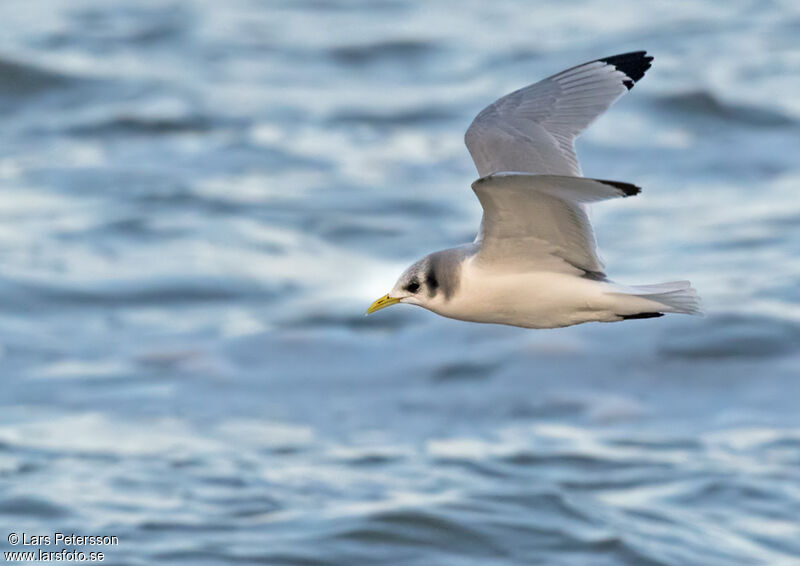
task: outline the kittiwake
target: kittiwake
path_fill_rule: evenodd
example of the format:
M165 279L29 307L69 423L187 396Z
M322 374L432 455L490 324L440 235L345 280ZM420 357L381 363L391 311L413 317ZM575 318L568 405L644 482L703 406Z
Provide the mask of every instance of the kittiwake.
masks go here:
M636 195L641 190L631 183L583 178L573 144L577 136L644 75L653 58L641 50L584 63L502 97L480 112L466 131L465 142L480 176L472 185L484 212L476 240L467 244L429 254L406 269L389 293L372 303L367 314L398 303L416 304L442 316L465 321L502 324L528 328L557 328L593 321L608 322L657 317L667 313L701 314L700 300L688 280L641 286L626 286L610 281L597 254L595 237L587 213L588 203Z

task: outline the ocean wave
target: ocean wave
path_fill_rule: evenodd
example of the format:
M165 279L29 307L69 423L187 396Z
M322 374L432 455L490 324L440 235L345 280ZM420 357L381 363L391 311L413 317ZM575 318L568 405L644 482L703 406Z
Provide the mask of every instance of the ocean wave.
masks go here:
M107 135L158 135L188 133L200 133L209 131L213 126L212 121L207 117L200 115L195 115L183 117L165 118L128 115L120 115L115 117L89 124L76 125L67 129L69 133L88 136Z
M429 124L433 122L449 120L458 116L455 112L444 107L430 106L390 112L384 111L373 112L362 110L349 110L345 109L336 111L329 119L329 124L385 126L411 126Z
M49 500L44 498L21 496L11 496L3 499L0 503L0 516L6 515L13 517L18 521L23 518L34 518L51 520L56 518L60 519L68 516L72 513L68 509Z
M739 103L729 102L724 100L709 90L696 90L654 97L656 104L663 109L677 115L692 118L702 117L736 123L753 127L786 127L796 125L796 121L777 110Z
M762 316L739 314L715 314L684 328L680 333L668 334L659 350L663 356L671 358L707 359L728 358L768 358L796 352L797 345L800 341L800 325L791 321Z
M5 98L23 97L53 89L61 88L67 85L76 83L81 80L52 70L45 69L33 64L5 59L0 59L0 97Z
M179 278L128 280L124 281L66 285L62 283L3 279L0 284L4 291L0 304L0 309L9 312L32 309L60 307L74 309L91 306L118 307L128 307L150 305L206 303L240 300L251 300L268 301L287 296L287 289L276 289L259 282L230 278L193 277L183 280Z
M391 61L404 61L409 63L425 59L438 50L437 46L434 42L412 39L400 39L394 40L379 41L355 45L345 45L333 47L328 50L329 57L342 64L353 65L362 65L384 63Z

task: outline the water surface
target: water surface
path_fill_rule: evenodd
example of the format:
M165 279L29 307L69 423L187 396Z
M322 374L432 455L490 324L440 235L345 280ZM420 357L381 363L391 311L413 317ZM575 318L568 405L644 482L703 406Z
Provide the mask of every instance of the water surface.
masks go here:
M7 0L0 5L0 301L0 523L9 532L119 535L121 546L106 549L108 564L424 564L428 565L585 564L719 565L800 563L800 353L800 223L798 7L793 2L682 2L666 4L585 0L543 7L521 2L209 1ZM476 175L461 138L473 115L497 96L580 62L634 49L648 49L656 59L646 78L588 131L578 145L585 175L637 183L643 195L595 207L594 220L610 274L631 284L690 278L706 301L707 318L673 317L541 332L453 322L407 306L364 318L363 311L413 259L472 238L481 212L468 186Z

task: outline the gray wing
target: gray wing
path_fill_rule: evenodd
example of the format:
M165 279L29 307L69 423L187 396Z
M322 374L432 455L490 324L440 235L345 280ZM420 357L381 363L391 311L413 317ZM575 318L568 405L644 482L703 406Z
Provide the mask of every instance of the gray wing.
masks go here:
M650 66L653 58L643 50L609 57L579 65L502 97L479 113L465 133L465 142L481 177L500 171L511 171L544 174L580 176L581 172L574 149L574 139L619 97L633 87Z
M476 180L472 186L481 203L484 212L481 230L476 241L479 247L475 260L495 271L527 271L588 272L602 274L603 265L597 254L595 237L584 207L586 203L638 194L640 189L632 184L571 176L537 175L523 173L501 172Z

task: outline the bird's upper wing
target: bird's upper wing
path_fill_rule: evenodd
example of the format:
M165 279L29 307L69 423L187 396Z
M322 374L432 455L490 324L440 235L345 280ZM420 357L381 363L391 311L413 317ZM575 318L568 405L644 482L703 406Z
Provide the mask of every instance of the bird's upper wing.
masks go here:
M609 57L579 65L502 97L479 113L465 133L465 142L481 177L500 171L511 171L558 175L581 175L574 147L574 139L617 99L634 85L651 65L652 58L643 50Z
M480 233L475 241L479 246L475 259L481 264L496 271L542 271L575 272L580 271L601 275L604 266L597 256L595 238L584 207L585 203L638 194L639 188L631 184L569 176L545 175L511 172L501 172L476 180L472 186L484 210Z

